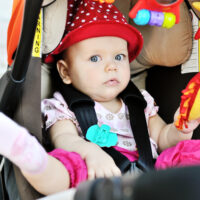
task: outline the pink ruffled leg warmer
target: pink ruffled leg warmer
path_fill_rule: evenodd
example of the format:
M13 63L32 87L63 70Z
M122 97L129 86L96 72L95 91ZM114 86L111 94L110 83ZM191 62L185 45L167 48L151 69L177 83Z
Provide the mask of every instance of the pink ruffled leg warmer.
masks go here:
M155 164L155 168L158 169L164 169L172 167L178 167L189 166L200 165L200 140L187 140L179 142L176 146L167 149L162 152L158 157Z
M20 126L2 113L0 113L0 154L6 157L23 171L27 173L36 174L41 172L46 168L48 155L44 149L36 139L36 138L30 135L26 129Z
M54 149L53 151L49 152L49 154L59 160L64 165L66 169L69 173L70 177L70 188L77 187L79 183L83 182L83 181L87 180L87 167L85 162L78 153L73 152L69 152L63 149Z

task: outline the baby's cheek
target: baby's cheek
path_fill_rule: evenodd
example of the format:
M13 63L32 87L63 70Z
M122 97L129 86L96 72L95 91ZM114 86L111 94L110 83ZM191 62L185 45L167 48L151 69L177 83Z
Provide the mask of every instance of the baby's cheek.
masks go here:
M102 79L101 76L102 78L102 73L97 71L89 71L86 76L87 76L87 81L89 81L93 84L97 83Z

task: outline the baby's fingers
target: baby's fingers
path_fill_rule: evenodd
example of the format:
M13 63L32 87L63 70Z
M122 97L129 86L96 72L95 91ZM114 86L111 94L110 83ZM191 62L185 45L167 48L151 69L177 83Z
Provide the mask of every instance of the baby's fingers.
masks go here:
M114 168L98 169L96 172L96 178L105 177L110 178L108 177L119 176L121 175L121 172L118 167L114 167Z
M91 169L88 169L88 180L92 180L95 179L95 170L93 168L89 168Z
M187 127L183 127L183 131L182 129L181 132L186 134L190 133L195 129L196 129L200 122L199 119L195 119L197 120L191 120L187 123Z
M121 176L121 172L119 168L118 167L114 167L112 170L113 176Z
M97 169L99 170L96 170L95 174L96 178L100 178L105 177L105 172L101 169Z
M104 172L104 176L108 178L114 176L114 175L111 169L109 170L107 170Z

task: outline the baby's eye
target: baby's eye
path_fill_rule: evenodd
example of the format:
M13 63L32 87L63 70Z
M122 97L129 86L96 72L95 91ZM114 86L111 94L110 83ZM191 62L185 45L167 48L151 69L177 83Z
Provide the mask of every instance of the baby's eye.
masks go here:
M125 55L123 54L119 54L115 56L115 60L120 61L124 59Z
M95 56L90 57L90 61L95 62L101 61L100 60L100 56L95 55Z

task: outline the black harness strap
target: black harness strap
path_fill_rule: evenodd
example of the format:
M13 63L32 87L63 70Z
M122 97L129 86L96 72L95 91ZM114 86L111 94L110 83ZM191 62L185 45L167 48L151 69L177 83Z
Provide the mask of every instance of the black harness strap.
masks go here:
M105 147L101 148L112 157L115 163L121 171L123 175L126 171L127 172L131 165L131 163L127 157L122 154L118 151L111 147L109 148Z
M79 124L84 136L85 136L89 127L93 125L97 124L97 118L96 113L94 109L94 101L89 97L75 89L72 85L66 85L62 83L59 84L61 94L62 94L69 107L74 113L79 123ZM116 164L120 169L123 172L121 173L126 172L130 165L130 161L123 155L119 152L117 151L113 148L108 148L104 147L103 149L112 157Z
M80 126L84 136L85 136L89 127L95 124L97 124L97 119L96 114L94 108L94 101L89 97L85 95L77 90L71 85L66 85L62 83L61 85L60 83L60 91L68 105L71 111L72 110L74 112L78 122Z
M139 168L140 168L144 171L148 171L148 170L153 168L154 165L153 160L150 142L149 137L148 129L144 112L144 108L145 109L147 104L143 96L137 87L130 81L127 87L120 95L120 96L128 107L130 120L131 128L132 128L138 151L139 155L139 158L137 162Z
M131 126L134 131L134 134L139 154L139 159L138 163L139 167L144 170L148 170L148 169L153 167L152 157L151 150L147 128L146 122L144 114L144 108L146 107L146 103L143 97L140 92L131 81L128 86L125 90L120 96L123 100L128 106L129 112L132 117L130 117L131 122ZM89 97L75 89L72 85L66 85L62 83L58 86L60 86L60 91L68 105L70 109L74 112L82 131L85 136L89 127L97 123L97 118L96 113L94 109L94 101ZM112 148L108 148L104 147L103 150L107 152L114 160L116 164L120 169L122 173L127 171L130 165L130 161L123 155L119 152ZM140 122L141 119L144 122ZM142 115L140 117L137 115ZM141 125L143 127L141 130Z

